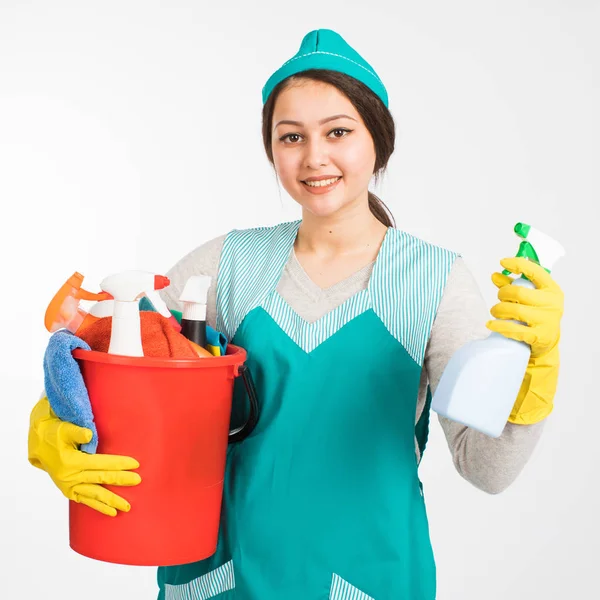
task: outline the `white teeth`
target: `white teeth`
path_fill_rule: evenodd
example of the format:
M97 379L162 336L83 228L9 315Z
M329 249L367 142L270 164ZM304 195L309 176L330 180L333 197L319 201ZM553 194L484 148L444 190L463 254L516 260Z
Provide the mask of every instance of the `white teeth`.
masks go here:
M336 178L318 181L309 182L305 182L308 186L313 187L323 187L329 185L330 185L342 177L338 177Z

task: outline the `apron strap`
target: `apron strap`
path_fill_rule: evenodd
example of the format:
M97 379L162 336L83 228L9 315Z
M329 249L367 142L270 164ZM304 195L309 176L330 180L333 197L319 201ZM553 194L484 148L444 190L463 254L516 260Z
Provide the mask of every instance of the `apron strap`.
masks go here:
M261 305L267 296L276 288L293 247L301 220L280 224L276 226L232 231L225 238L221 254L217 282L217 328L232 340L239 326L250 311Z

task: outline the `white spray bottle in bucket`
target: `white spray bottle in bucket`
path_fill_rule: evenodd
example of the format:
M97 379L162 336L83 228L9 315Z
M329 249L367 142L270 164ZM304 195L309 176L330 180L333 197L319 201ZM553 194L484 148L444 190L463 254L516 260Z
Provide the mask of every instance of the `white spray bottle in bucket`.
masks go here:
M432 399L431 408L439 414L477 430L491 437L499 437L504 429L520 390L531 354L531 348L527 343L511 339L492 331L486 339L470 341L461 347L453 354L444 371ZM565 254L564 248L554 239L529 225L518 222L513 231L522 239L517 256L527 258L539 264L549 272L554 266L555 262ZM524 275L513 280L512 284L532 288L536 286ZM504 270L504 274L508 275L510 271Z
M99 287L114 298L114 303L110 343L108 353L126 356L143 356L141 337L141 325L138 299L148 291L162 289L170 285L169 279L165 276L143 271L132 270L111 275L102 280Z

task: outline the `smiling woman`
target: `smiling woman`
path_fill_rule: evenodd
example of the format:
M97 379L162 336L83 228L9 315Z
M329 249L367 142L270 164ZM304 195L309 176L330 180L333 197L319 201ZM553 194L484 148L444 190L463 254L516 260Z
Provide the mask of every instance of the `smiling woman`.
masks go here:
M386 90L373 68L335 31L320 29L306 34L297 54L275 71L263 88L262 132L265 152L284 188L302 208L302 220L229 232L190 251L166 273L172 284L160 293L170 310L182 310L181 293L190 275L209 274L213 283L208 294L206 322L248 353L247 364L255 379L259 408L258 423L248 438L228 448L218 545L215 554L199 562L158 568L159 600L435 600L436 570L419 467L428 438L431 397L453 353L468 341L488 337L488 312L476 283L457 252L433 244L396 228L384 204L368 190L371 179L382 174L394 149L395 130ZM456 469L469 482L488 493L499 493L514 481L533 452L553 400L557 372L558 320L548 312L549 290L527 290L527 295L509 296L510 282L496 273L504 315L509 320L520 303L529 304L525 313L557 344L529 367L509 421L499 439L488 437L457 422L439 417ZM32 416L31 439L49 438L44 447L60 475L64 462L47 427ZM231 424L234 428L245 421L243 388L236 391ZM130 508L113 491L101 497L116 511ZM83 473L69 474L69 485L82 483Z
M248 352L248 365L256 375L261 413L255 431L229 453L219 543L216 554L203 562L159 569L160 599L275 600L435 600L436 572L418 466L427 442L431 396L453 352L469 340L487 337L487 310L475 282L458 253L436 246L395 228L385 205L368 189L372 178L382 174L394 149L395 130L385 88L373 68L337 33L323 28L306 34L296 55L275 71L263 88L262 134L265 152L284 188L302 208L302 220L275 226L232 231L203 245L180 261L168 274L173 286L164 294L167 305L177 307L177 288L190 274L207 273L218 283L209 296L207 320ZM508 422L501 438L489 438L458 423L439 417L457 469L472 485L493 494L510 485L527 461L541 433L541 423ZM234 405L233 426L244 420L242 396Z

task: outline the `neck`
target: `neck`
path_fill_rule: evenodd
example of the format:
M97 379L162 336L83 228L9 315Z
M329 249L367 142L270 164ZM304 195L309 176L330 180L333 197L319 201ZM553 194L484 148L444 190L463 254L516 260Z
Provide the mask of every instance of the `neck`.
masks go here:
M302 220L295 243L295 250L301 253L329 256L349 255L362 252L374 246L378 247L388 229L371 212L366 201L357 206L350 206L347 211L341 212L325 217L319 217L307 211L303 211Z

